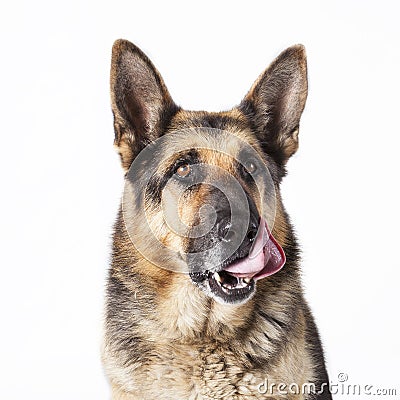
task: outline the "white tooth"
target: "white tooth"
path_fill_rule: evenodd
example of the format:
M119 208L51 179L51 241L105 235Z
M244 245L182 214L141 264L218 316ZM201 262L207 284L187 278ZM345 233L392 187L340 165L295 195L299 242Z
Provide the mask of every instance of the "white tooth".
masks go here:
M214 278L217 282L221 283L221 278L219 274L217 273L219 272L215 272L214 274Z
M251 278L247 278L249 277L243 279L246 284L249 284L251 282Z

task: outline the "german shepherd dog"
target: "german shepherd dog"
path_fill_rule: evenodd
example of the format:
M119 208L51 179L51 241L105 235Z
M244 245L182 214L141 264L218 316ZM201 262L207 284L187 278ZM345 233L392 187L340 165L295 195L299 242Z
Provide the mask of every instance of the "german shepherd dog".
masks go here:
M302 45L293 46L281 53L259 77L239 105L226 112L185 111L174 103L160 74L142 51L130 42L118 39L112 48L111 93L116 145L125 173L125 188L114 230L112 258L106 293L105 330L102 358L114 400L155 399L331 399L322 348L313 317L303 295L299 269L299 248L291 225L282 203L279 188L286 171L286 163L298 148L299 121L307 98L307 71L305 50Z

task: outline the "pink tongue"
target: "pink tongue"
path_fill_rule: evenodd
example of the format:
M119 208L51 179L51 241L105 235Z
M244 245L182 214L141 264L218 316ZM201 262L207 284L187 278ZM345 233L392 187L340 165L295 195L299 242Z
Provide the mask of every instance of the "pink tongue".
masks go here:
M284 266L286 259L283 249L277 242L273 236L269 231L266 221L261 217L259 228L253 245L248 256L245 258L237 261L223 269L227 272L236 277L242 277L253 278L256 280L269 276L279 271Z

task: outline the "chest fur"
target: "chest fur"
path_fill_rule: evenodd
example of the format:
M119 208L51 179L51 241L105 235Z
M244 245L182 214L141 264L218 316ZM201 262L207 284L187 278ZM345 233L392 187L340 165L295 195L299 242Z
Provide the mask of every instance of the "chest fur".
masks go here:
M140 399L175 399L179 400L186 399L208 400L213 399L231 399L229 400L279 398L278 390L272 391L281 383L301 385L313 381L313 372L308 354L300 347L283 349L281 355L276 358L273 364L267 363L256 366L252 365L241 349L215 343L206 345L175 345L168 344L155 346L149 354L143 355L140 361L127 366L119 365L113 357L108 355L106 368L113 384L113 399L127 400ZM299 399L303 397L286 395L280 397L287 399ZM287 357L289 351L291 356Z

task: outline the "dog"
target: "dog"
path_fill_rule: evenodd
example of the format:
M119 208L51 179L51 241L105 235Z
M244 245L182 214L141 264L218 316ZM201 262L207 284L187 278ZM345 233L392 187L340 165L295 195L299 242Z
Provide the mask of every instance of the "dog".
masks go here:
M283 51L258 78L240 104L229 111L219 112L187 111L175 104L161 76L147 56L136 46L125 40L118 40L113 45L111 72L111 100L114 119L115 143L125 175L125 188L114 229L112 254L106 292L105 325L102 359L114 400L155 399L331 399L322 347L314 319L304 298L300 278L300 251L291 223L282 203L279 188L286 171L286 162L297 150L300 119L308 93L306 55L303 45L296 45Z

